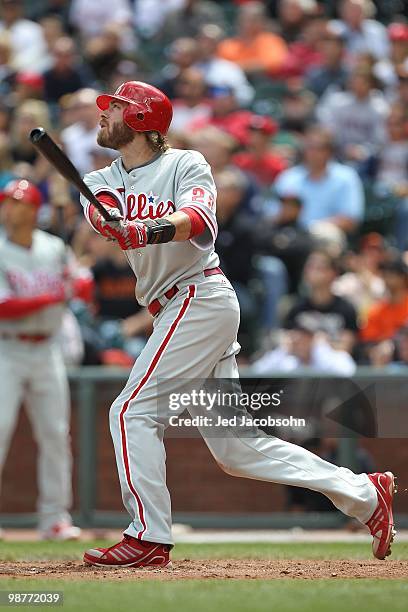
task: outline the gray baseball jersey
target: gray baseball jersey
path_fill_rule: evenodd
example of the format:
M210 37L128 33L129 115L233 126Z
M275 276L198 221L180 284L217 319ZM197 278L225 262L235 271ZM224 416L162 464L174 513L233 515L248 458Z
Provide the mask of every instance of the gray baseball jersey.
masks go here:
M57 293L61 288L67 263L66 256L66 247L61 239L37 229L34 233L32 247L28 249L8 241L4 234L0 239L0 301L13 297L31 297L48 293ZM0 330L18 334L23 333L53 335L60 330L65 304L62 302L57 304L48 306L29 315L16 319L0 320Z
M145 248L125 252L137 279L136 290L136 298L140 304L147 305L177 283L202 271L219 265L219 260L214 250L214 243L217 233L217 225L215 213L216 189L210 168L204 157L197 151L170 149L156 156L150 162L127 172L123 166L121 158L116 159L109 167L85 175L84 180L94 194L112 191L120 198L123 214L126 219L139 221L160 218L187 207L195 209L201 215L207 226L206 231L201 235L186 242L176 242L160 245L149 245ZM89 203L81 195L81 202L88 217Z
M71 504L71 456L69 432L70 410L68 383L60 346L55 335L60 331L62 318L66 307L63 301L18 318L0 319L0 378L2 382L2 406L0 412L0 475L6 457L21 405L24 402L39 450L38 469L38 481L39 497L38 505L40 530L45 531L57 523L71 521L68 510ZM25 248L7 240L5 234L0 237L0 302L12 298L26 298L60 292L67 272L67 258L66 247L61 239L39 230L34 230L31 248ZM29 341L30 336L45 336L40 341Z
M166 485L165 454L163 443L163 429L171 424L169 417L158 412L158 401L167 395L158 381L168 381L172 392L182 389L184 379L234 378L239 376L235 357L240 348L237 339L239 320L239 306L233 287L221 273L205 276L205 269L218 267L218 260L213 244L216 236L215 203L216 192L210 169L202 155L196 152L171 149L144 165L127 172L119 158L109 167L85 176L85 180L95 194L110 191L119 194L124 216L131 221L162 217L187 206L198 211L206 223L207 230L199 237L183 242L171 242L125 252L137 278L136 297L141 304L149 304L177 283L178 292L163 307L154 319L153 332L133 368L124 389L112 404L110 412L110 428L114 445L123 501L132 519L126 533L134 537L151 542L172 543L170 497ZM239 435L213 437L198 427L216 460L228 473L258 479L310 487L328 495L337 507L353 516L364 519L373 513L376 502L375 490L366 475L355 475L348 470L330 464L305 449L271 437L254 428L253 436L244 440ZM86 216L89 204L82 198Z

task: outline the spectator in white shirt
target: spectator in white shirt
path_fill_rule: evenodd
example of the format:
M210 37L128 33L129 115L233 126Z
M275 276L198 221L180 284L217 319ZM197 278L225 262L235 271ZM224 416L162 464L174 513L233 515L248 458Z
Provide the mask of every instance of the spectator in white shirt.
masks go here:
M398 102L392 106L387 122L387 139L386 146L381 149L377 158L378 166L376 178L378 182L387 187L397 195L408 197L408 133L407 114L406 109L402 103Z
M99 128L99 113L95 101L98 94L95 90L86 88L73 94L71 106L70 110L74 112L77 120L61 131L61 138L65 151L70 159L77 168L81 175L85 174L93 170L93 160L92 155L94 151L97 133Z
M333 132L340 155L344 161L360 163L379 151L386 141L385 123L389 110L389 106L383 94L374 88L374 81L373 74L365 68L355 68L350 75L348 91L342 92L334 92L324 97L316 110L317 120Z
M199 59L197 66L203 73L207 84L211 87L217 87L226 86L232 89L240 106L248 106L251 102L254 96L254 92L253 88L248 81L244 72L237 64L221 58L217 56L217 51L219 43L223 36L223 31L217 24L206 24L200 30L197 39L199 51Z
M324 337L320 336L312 324L295 324L291 329L286 331L279 346L265 354L250 367L254 374L260 375L278 372L292 372L301 368L312 369L316 371L342 376L351 376L355 373L356 365L350 354L343 350L334 349Z
M88 41L92 38L101 34L108 25L116 24L122 26L122 51L131 51L135 46L135 39L132 29L132 25L133 17L129 0L73 0L71 5L70 14L70 22L79 32L83 41Z
M387 143L381 150L376 158L377 172L376 177L377 185L382 190L385 186L389 192L396 196L394 215L394 232L398 248L405 251L408 246L408 128L406 108L402 102L397 102L392 107L387 123Z
M386 29L381 23L370 18L375 15L375 8L374 3L370 0L343 0L340 7L340 13L341 19L334 22L339 28L345 39L348 52L353 56L363 52L370 52L379 60L389 55L389 43Z
M41 25L24 17L23 4L21 0L1 0L0 4L1 8L2 21L0 23L0 32L6 31L10 34L11 48L11 66L18 71L33 71L40 72L49 66L50 60Z
M135 0L134 11L134 22L137 29L141 36L145 38L150 38L155 36L161 29L165 22L168 15L183 8L186 0L166 0L164 3L163 0Z

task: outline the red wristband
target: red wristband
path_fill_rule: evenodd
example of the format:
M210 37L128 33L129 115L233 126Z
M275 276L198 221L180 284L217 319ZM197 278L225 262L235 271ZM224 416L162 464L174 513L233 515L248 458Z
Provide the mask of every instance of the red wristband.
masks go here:
M185 208L181 208L182 212L186 213L190 219L191 225L191 229L190 233L189 238L190 239L203 233L206 228L206 223L198 212L194 209L187 207Z

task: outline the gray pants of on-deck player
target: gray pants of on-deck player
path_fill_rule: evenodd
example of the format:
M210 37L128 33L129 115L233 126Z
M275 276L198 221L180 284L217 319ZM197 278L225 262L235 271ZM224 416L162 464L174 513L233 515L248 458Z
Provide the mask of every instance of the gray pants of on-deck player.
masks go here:
M159 378L171 382L162 388L175 393L184 379L231 378L238 376L235 355L239 349L236 339L239 322L239 305L229 281L220 275L206 277L199 275L180 285L180 290L162 309L155 319L153 333L133 368L126 386L110 408L110 423L124 504L133 519L125 533L144 540L172 544L170 495L166 486L165 453L163 438L168 419L158 412ZM205 428L201 432L211 452L223 470L233 475L291 485L306 487L325 494L341 511L364 522L368 520L376 507L377 492L365 473L357 475L348 469L335 466L299 446L271 437L254 428L251 436L205 437Z
M69 392L65 366L60 348L53 340L35 343L14 339L2 340L0 342L0 385L1 395L0 418L0 474L7 454L11 438L16 425L21 404L24 402L33 430L39 453L37 466L39 495L37 507L39 515L39 529L44 530L61 521L70 521L68 510L71 504L71 456L69 431L70 416Z

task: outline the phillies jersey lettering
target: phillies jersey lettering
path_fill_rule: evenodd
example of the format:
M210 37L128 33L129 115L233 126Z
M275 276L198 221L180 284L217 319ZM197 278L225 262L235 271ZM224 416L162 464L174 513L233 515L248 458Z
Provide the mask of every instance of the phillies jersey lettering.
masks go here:
M157 204L158 195L155 195L151 192L147 194L143 192L136 194L131 193L125 197L125 189L122 187L117 187L117 191L126 199L126 204L125 204L127 212L126 219L130 221L142 221L148 219L156 219L164 217L176 211L174 202L170 200L166 202L161 201Z
M161 296L176 283L187 279L205 270L219 265L219 259L214 250L214 243L217 235L216 208L216 189L209 165L199 151L170 149L164 153L156 155L150 162L128 171L124 167L120 156L108 167L85 175L84 180L94 194L106 192L115 194L120 201L124 218L130 221L142 221L161 218L188 207L197 211L206 223L206 229L203 234L183 242L172 242L164 244L150 245L144 248L126 252L127 259L136 276L136 298L140 304L147 305L153 300ZM88 220L89 202L81 195L81 202Z
M37 270L30 272L23 270L14 269L6 272L6 276L10 286L13 290L15 297L32 297L44 293L56 293L61 290L61 276L53 271Z
M62 288L64 278L67 272L66 247L61 239L39 230L34 230L31 249L25 248L7 240L3 235L0 240L0 301L16 297L33 297L46 293L55 293ZM64 303L59 303L44 308L24 317L12 320L8 319L0 320L0 331L50 335L58 332L61 326L62 316L66 307Z

